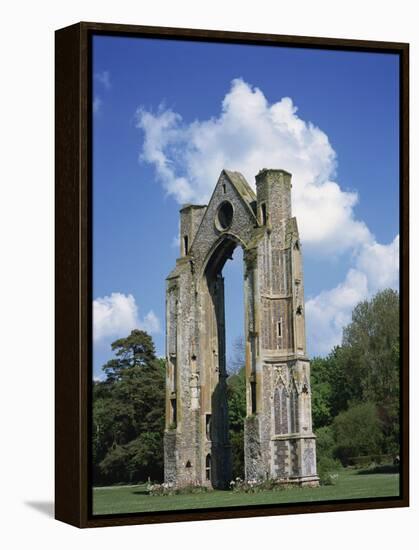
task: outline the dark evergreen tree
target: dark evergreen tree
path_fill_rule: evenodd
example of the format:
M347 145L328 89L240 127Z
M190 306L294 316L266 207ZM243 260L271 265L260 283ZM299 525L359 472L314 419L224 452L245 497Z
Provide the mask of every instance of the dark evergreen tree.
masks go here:
M165 377L165 361L156 358L154 345L150 336L145 331L133 330L128 337L119 339L111 344L116 357L107 362L103 368L107 376L105 381L95 383L93 387L93 443L94 483L102 483L135 482L148 479L163 480L163 449Z

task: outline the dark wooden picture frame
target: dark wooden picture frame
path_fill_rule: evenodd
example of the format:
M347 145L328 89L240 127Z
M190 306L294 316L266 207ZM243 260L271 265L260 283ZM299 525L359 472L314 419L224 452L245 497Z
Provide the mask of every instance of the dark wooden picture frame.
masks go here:
M379 508L404 507L409 505L409 385L408 376L409 354L409 84L409 44L327 38L318 38L174 28L167 28L82 22L57 31L55 68L56 76L56 139L55 164L56 190L55 199L56 215L55 238L56 267L55 436L55 514L57 519L79 527L88 527L216 519ZM91 175L92 91L90 86L91 62L91 39L94 34L151 37L185 40L285 46L368 52L385 52L398 54L400 61L400 226L401 384L401 446L400 497L261 506L168 512L155 512L93 516L90 501L91 482L89 468L91 390L92 290L92 236L91 231L92 209Z

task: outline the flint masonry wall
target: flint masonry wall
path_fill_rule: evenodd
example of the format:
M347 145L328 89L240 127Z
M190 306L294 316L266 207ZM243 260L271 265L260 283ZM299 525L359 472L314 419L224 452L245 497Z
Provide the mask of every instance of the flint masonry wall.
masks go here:
M223 265L236 246L242 246L244 253L245 320L247 401L247 418L245 424L245 474L248 479L273 477L302 484L316 484L315 441L311 425L311 397L309 363L306 357L304 323L304 302L301 251L296 220L291 217L291 175L284 171L263 169L256 177L256 195L240 173L223 170L207 206L188 205L181 210L181 255L168 279L166 300L167 352L165 456L165 480L182 486L190 483L226 487L231 478L231 456L228 438L228 415L226 393L226 378Z

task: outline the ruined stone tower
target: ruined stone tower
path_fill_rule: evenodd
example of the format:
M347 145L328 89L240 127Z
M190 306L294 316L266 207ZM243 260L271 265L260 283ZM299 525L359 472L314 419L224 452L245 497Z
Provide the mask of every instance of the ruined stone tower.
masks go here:
M245 474L247 479L277 478L301 484L317 485L315 439L312 431L311 410L310 368L306 353L301 247L296 220L291 214L291 175L283 170L262 169L256 177L256 195L240 173L223 170L208 205L185 205L180 212L180 232L181 254L167 280L166 309L166 348L167 352L165 454L165 481L177 485L198 484L224 488L231 481L231 453L228 436L228 415L226 393L226 366L223 267L237 245L242 247L245 266L244 272L247 415L245 422Z

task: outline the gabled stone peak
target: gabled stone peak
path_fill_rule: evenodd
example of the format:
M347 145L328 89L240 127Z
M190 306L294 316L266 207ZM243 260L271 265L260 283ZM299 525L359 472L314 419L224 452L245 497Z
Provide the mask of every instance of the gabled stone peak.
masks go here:
M224 169L223 171L234 186L239 194L244 199L249 203L250 203L256 200L256 195L255 193L243 175L239 172L231 171Z

